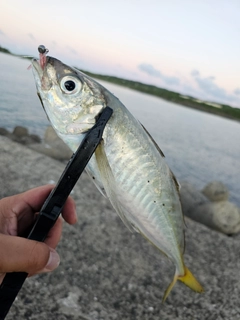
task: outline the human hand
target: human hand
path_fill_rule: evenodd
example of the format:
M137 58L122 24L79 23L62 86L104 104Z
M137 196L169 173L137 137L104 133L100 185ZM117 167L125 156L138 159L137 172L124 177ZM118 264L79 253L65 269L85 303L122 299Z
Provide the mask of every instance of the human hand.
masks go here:
M55 249L60 239L62 230L62 218L58 219L50 231L44 243L19 237L32 226L38 213L47 197L53 188L53 185L45 185L25 192L20 194L4 198L0 200L0 284L6 272L26 272L31 275L38 273L52 271L60 264L60 258ZM77 220L74 200L69 196L62 211L62 216L67 223L74 224Z

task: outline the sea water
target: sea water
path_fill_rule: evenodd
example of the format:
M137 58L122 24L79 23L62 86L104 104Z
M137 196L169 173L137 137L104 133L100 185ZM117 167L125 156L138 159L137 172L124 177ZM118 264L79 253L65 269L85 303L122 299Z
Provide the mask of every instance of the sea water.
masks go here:
M192 183L200 190L208 183L215 180L223 182L230 191L230 199L240 206L240 123L238 122L171 103L156 97L105 82L100 81L103 85L119 98L134 115L147 129L159 145L166 157L167 162L180 182L186 180ZM30 133L34 133L43 137L45 129L49 124L36 93L35 84L32 73L28 68L30 61L9 55L0 53L0 126L12 130L15 126L20 125L27 127Z

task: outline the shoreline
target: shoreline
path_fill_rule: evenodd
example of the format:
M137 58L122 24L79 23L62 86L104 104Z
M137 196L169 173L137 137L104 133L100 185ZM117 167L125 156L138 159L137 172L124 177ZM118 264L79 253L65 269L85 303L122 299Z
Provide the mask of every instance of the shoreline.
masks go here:
M179 93L175 92L152 85L146 84L139 82L120 78L113 76L103 75L97 74L84 70L77 68L81 71L94 78L125 87L136 91L154 96L173 103L203 112L212 114L226 118L231 120L240 121L240 109L229 106L224 104L216 103L209 101L202 101L196 98ZM216 104L218 107L212 106Z
M188 95L184 95L180 93L169 90L152 85L126 79L121 78L114 76L98 74L91 72L75 67L77 69L92 77L97 79L106 81L110 83L119 85L133 90L151 95L165 100L174 103L178 105L183 106L200 111L212 114L232 120L239 122L240 120L240 108L233 107L229 105L218 103L213 102L215 101L203 101ZM21 55L14 54L7 49L0 46L0 52L24 59L33 59L28 57Z

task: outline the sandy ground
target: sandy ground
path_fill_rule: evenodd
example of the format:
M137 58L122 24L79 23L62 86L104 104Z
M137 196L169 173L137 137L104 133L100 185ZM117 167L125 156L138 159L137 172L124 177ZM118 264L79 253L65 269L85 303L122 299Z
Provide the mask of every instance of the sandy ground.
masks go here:
M65 223L62 239L58 247L58 251L61 257L61 263L58 269L50 274L38 275L27 280L24 285L6 319L52 319L63 320L67 319L94 320L132 320L136 319L147 320L167 319L200 320L240 319L240 237L231 238L211 230L204 226L187 219L185 262L205 288L205 293L200 295L193 292L182 284L178 282L164 305L161 301L165 290L172 279L174 272L174 266L144 239L138 234L130 233L122 223L107 201L98 191L87 176L83 174L74 190L73 196L77 204L78 222L75 226L69 226ZM5 137L0 137L0 178L1 184L0 197L11 195L47 183L51 180L57 181L66 165L36 152L14 142Z

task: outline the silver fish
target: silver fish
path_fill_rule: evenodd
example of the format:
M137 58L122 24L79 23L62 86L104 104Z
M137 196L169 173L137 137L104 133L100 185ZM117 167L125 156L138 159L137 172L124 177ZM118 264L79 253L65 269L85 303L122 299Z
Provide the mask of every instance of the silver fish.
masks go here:
M116 97L101 85L85 74L73 68L50 56L44 56L40 64L38 59L33 59L32 63L34 76L39 97L47 115L53 127L62 140L75 152L87 132L95 123L98 116L107 105L113 109L113 114L104 131L102 143L98 147L86 168L87 172L98 188L108 199L127 227L140 233L149 241L172 260L175 265L176 269L174 278L164 294L164 301L178 279L197 292L203 292L202 287L184 264L183 258L184 246L184 223L179 194L179 185L175 177L167 165L162 152L153 139L141 124Z

